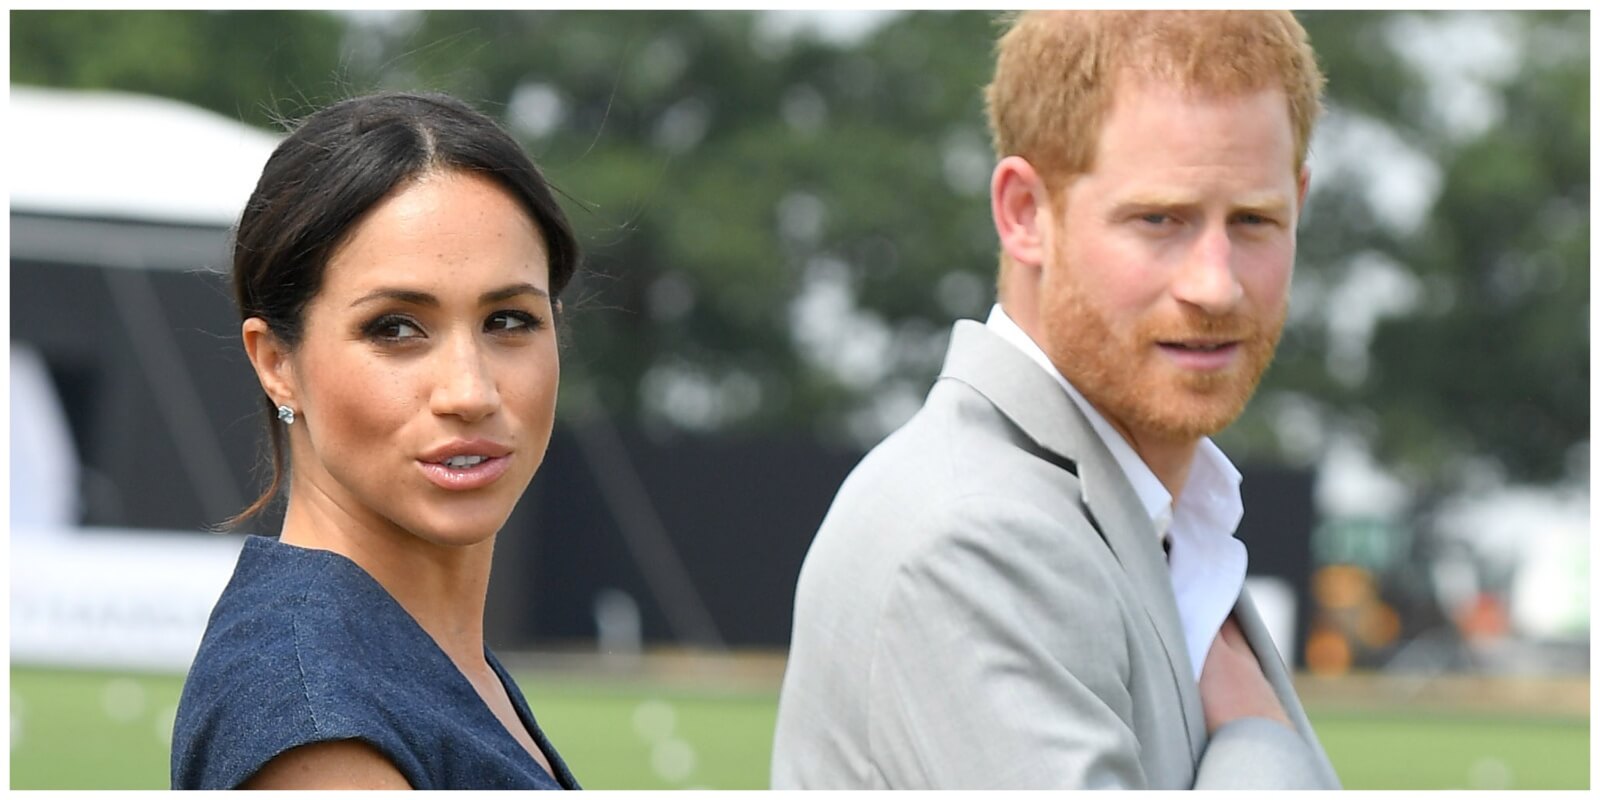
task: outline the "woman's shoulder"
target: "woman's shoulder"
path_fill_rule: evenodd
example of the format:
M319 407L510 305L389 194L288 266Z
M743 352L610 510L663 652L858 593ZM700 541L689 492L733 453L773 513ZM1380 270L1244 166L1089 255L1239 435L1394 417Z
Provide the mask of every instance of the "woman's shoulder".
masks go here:
M253 536L245 544L233 576L218 601L184 685L173 733L173 786L233 786L275 755L305 743L346 738L370 740L394 758L400 744L385 716L384 704L406 695L405 687L391 685L400 680L415 689L417 677L397 668L418 648L394 622L393 601L352 563L335 554L300 548Z
M299 698L310 704L352 704L363 694L409 692L432 671L450 666L417 623L374 579L348 558L332 552L299 547L260 537L249 537L242 551L235 573L216 604L190 674L190 682L211 672L224 672L230 681L252 680L273 684L288 680L300 684Z
M253 647L260 647L262 629L280 629L292 632L302 643L308 638L340 639L335 634L358 634L370 630L372 621L390 625L389 618L405 614L379 584L347 557L330 551L300 547L259 536L249 536L243 547L234 573L215 606L205 636L206 640L245 636Z
M333 553L297 547L253 535L245 541L233 575L215 604L191 671L213 669L280 672L279 659L292 658L299 649L345 648L349 636L367 629L357 621L383 615L385 594L351 562Z

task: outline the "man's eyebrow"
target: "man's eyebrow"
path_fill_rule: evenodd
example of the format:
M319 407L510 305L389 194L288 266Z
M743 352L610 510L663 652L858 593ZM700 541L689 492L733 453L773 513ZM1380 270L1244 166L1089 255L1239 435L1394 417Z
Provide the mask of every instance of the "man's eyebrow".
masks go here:
M1163 192L1157 191L1132 194L1116 202L1114 207L1118 209L1161 208L1191 208L1200 204L1201 200L1193 195L1174 192ZM1256 194L1244 195L1231 202L1230 206L1235 210L1252 211L1277 211L1289 207L1289 199L1279 191L1269 191Z
M1272 212L1281 211L1290 207L1290 198L1280 192L1270 191L1241 197L1234 205L1236 209L1246 211L1259 211Z
M391 287L380 287L354 301L350 306L353 307L382 300L390 300L408 304L435 307L441 306L439 299L430 293L414 290ZM548 292L530 283L515 283L480 294L479 305L485 305L501 301L523 294L531 294L548 299Z
M1147 191L1129 195L1117 201L1116 206L1120 208L1136 208L1140 207L1163 208L1175 208L1195 206L1199 201L1194 195L1174 192Z

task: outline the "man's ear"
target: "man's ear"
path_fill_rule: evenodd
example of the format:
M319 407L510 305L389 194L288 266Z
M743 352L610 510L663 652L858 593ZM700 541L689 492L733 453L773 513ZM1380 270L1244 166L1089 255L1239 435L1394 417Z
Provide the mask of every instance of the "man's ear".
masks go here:
M1002 251L1015 263L1036 268L1044 262L1048 244L1045 232L1045 218L1050 213L1048 191L1037 171L1028 161L1019 156L1008 156L998 162L991 179L991 211Z
M301 407L298 401L297 386L288 348L270 329L265 321L257 317L250 317L243 322L241 332L244 349L263 389L275 405L287 405L299 411Z
M1302 166L1298 179L1297 210L1303 212L1309 189L1311 175L1309 166Z

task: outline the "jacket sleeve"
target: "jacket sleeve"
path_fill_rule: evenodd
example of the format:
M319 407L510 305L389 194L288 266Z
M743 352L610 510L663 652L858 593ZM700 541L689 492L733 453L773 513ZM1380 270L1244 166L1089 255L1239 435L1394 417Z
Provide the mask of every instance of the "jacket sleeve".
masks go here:
M1086 520L1049 520L1010 499L971 497L944 506L932 524L951 528L929 531L926 544L903 563L887 593L875 637L869 680L871 691L868 727L872 758L887 785L908 788L1144 788L1148 784L1139 760L1128 687L1129 650L1110 559L1092 555L1102 544Z
M1294 693L1290 675L1246 590L1234 609L1240 625L1255 652L1264 675L1280 694L1280 699L1294 727L1260 718L1240 719L1223 726L1212 735L1197 767L1196 788L1219 789L1252 788L1275 789L1340 789L1341 785Z
M1092 526L1083 518L1053 519L996 498L973 497L942 508L928 542L902 564L888 590L874 639L867 726L871 757L885 785L908 788L1149 788L1134 724L1128 621L1144 611L1127 607L1124 577ZM1195 788L1334 788L1312 747L1294 730L1265 719L1242 719L1224 726L1212 737L1197 766Z
M1199 765L1196 777L1195 789L1339 789L1338 782L1330 782L1321 763L1308 744L1298 733L1278 722L1261 718L1242 718L1226 724L1213 734Z

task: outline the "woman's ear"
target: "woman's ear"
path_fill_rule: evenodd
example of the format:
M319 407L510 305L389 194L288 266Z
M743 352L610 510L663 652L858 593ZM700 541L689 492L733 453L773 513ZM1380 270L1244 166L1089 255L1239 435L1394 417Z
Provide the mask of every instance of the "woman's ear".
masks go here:
M243 322L241 333L244 349L263 389L274 404L283 405L299 410L300 406L292 363L288 349L284 344L270 329L265 321L257 317L250 317Z
M1043 264L1048 244L1045 228L1045 220L1050 212L1048 193L1042 179L1032 165L1021 156L1007 156L997 164L991 179L991 205L993 220L1002 250L1014 263L1037 269Z

